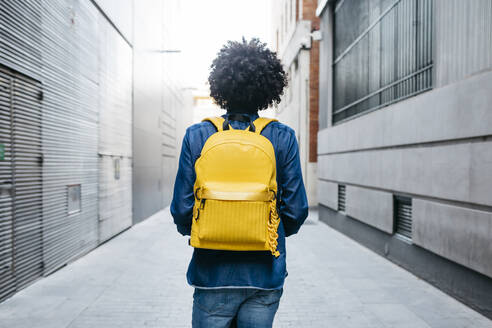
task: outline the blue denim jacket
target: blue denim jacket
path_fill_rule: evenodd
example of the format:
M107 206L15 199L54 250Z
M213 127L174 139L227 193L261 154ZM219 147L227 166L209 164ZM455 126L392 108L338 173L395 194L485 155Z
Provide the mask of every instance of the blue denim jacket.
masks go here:
M195 248L187 273L187 280L190 285L200 288L243 287L249 288L276 289L282 288L287 273L286 268L286 258L285 237L297 233L308 214L308 204L302 177L298 148L295 132L289 127L279 122L272 122L263 130L262 135L270 140L275 150L277 172L278 194L280 201L278 205L281 222L278 229L278 249L281 255L276 259L270 252L254 251L226 251L202 249ZM200 154L205 142L217 130L209 121L191 125L186 131L183 141L171 208L171 212L178 231L183 235L191 235L192 211L194 202L193 187L196 178L195 174L194 165ZM245 129L249 123L237 121L230 121L232 127L236 129ZM258 118L258 114L250 114L251 121Z

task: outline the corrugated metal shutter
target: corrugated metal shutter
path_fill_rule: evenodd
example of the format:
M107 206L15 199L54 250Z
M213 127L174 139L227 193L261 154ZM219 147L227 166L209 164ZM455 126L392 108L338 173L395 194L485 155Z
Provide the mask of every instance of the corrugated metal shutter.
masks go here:
M0 0L0 62L6 66L33 78L37 80L41 80L41 27L41 0L20 1L12 0Z
M43 266L42 231L42 177L41 128L41 83L8 70L0 68L1 144L5 145L6 155L0 166L1 181L0 210L2 214L0 225L0 282L0 298L7 296L14 290L25 286L42 274Z
M346 186L344 185L338 185L338 211L345 212L346 210Z
M411 240L412 238L412 205L411 198L405 197L395 197L395 221L396 233L402 236Z
M14 79L12 105L13 114L12 118L13 151L14 219L15 271L17 288L21 288L33 280L42 275L43 268L42 229L42 168L41 135L41 83L18 75Z
M11 90L13 82L10 76L0 69L0 144L2 145L4 153L3 159L0 159L0 301L15 291L15 278L13 266L13 218L12 213L13 209L12 194L12 184L11 123L11 98L12 94Z
M97 200L98 194L98 161L97 152L98 130L98 17L99 13L90 1L67 1L44 1L41 11L42 21L42 46L43 64L42 68L45 97L43 104L43 129L42 133L45 162L43 169L44 260L45 264L45 275L96 247L98 242ZM81 210L73 213L68 213L68 188L72 185L81 185Z
M69 261L87 252L97 246L98 238L97 204L98 188L98 159L97 155L98 127L98 49L99 43L98 20L101 15L91 1L68 0L64 1L44 1L38 0L26 1L2 0L0 7L0 62L6 66L43 82L44 96L42 114L43 119L42 132L42 141L44 154L42 198L44 254L45 274L52 272ZM81 210L76 213L68 213L68 189L69 185L81 185Z

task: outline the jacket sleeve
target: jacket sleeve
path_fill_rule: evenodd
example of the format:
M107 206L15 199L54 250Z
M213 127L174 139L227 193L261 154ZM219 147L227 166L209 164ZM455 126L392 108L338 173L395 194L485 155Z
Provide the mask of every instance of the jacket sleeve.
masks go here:
M179 233L183 235L190 235L191 233L192 215L194 202L193 187L195 180L195 174L189 139L189 130L187 130L183 140L179 161L178 171L175 182L173 198L171 203L170 210Z
M308 215L308 205L306 193L303 181L297 140L293 131L286 136L284 159L279 168L279 185L281 192L279 210L280 216L287 236L297 233L301 226L304 222Z

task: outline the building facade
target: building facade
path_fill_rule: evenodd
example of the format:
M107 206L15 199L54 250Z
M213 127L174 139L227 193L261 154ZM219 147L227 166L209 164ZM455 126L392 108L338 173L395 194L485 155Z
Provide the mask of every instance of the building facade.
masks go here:
M175 21L169 19L178 1L89 0L45 1L0 1L0 301L42 276L47 275L88 252L107 240L168 204L176 162L176 135L182 108L186 102L179 82L176 78L176 63L161 52L171 40L169 34ZM142 171L155 173L152 179ZM141 135L145 129L150 135ZM146 40L151 35L157 39ZM154 26L142 26L143 22Z
M492 2L485 0L470 1L448 0L386 0L368 1L346 0L320 0L316 11L321 20L322 41L320 47L320 94L318 148L318 185L321 220L425 279L490 317L492 313L492 140Z
M302 169L310 206L317 205L316 177L317 159L318 105L318 86L319 42L314 34L319 28L319 20L315 13L317 4L316 0L278 0L272 1L273 27L273 42L272 46L281 60L288 75L288 84L281 102L275 110L275 116L282 122L295 129L300 149L300 156Z

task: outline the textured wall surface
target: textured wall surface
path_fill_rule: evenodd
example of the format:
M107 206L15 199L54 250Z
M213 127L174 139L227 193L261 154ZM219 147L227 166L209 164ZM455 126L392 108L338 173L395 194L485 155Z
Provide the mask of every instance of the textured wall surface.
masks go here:
M436 77L435 86L438 87L455 82L484 70L492 69L492 2L488 0L463 1L459 0L435 0L435 11L436 15L435 26L435 57Z
M415 199L413 209L414 222L413 229L413 242L420 246L488 276L492 278L492 244L491 240L492 232L492 212L473 209L439 203L431 201Z
M132 177L131 173L132 149L132 48L125 40L103 16L99 15L98 33L99 37L99 69L98 73L99 87L99 139L98 146L99 162L98 166L99 172L99 242L104 241L130 226L132 222Z
M39 81L42 85L42 149L43 153L42 172L42 199L43 255L41 261L44 274L48 273L95 247L98 239L97 210L97 152L98 132L97 128L98 116L98 37L97 33L99 12L89 1L44 2L38 1L1 1L0 10L2 22L0 26L0 63ZM67 186L81 184L81 211L68 214L68 201ZM22 220L24 214L19 214L18 220Z
M176 167L176 112L191 103L184 101L177 58L160 51L166 48L179 49L173 27L179 19L179 1L139 1L136 7L133 0L116 1L112 0L16 1L0 1L0 144L5 145L5 158L0 167L2 182L0 210L10 218L0 224L0 233L11 231L6 237L13 247L0 243L0 262L7 262L10 270L0 273L0 298L4 298L44 274L48 274L87 252L132 224L132 206L136 207L138 222L169 204ZM7 169L7 160L13 169Z
M331 190L336 183L347 184L347 214L389 233L389 227L375 224L375 217L390 223L386 210L378 212L378 206L365 207L377 201L369 195L357 195L350 191L355 187L371 189L386 194L388 199L376 202L389 204L390 195L405 195L414 199L413 234L416 244L434 253L489 276L492 200L492 113L490 109L492 76L491 47L492 37L491 21L492 9L490 1L476 1L434 0L435 29L433 37L434 67L433 89L417 96L393 104L332 127L330 123L332 97L329 82L331 71L329 58L332 47L330 14L333 8L329 4L321 17L323 36L321 46L320 73L328 76L320 76L320 125L327 127L318 133L318 175L320 179L320 189ZM320 191L320 202L334 209L333 197Z
M391 193L352 186L346 186L346 214L351 217L357 219L361 218L362 221L390 234L393 233L393 196Z
M339 184L323 180L318 180L318 200L320 204L328 207L336 211L338 207L338 185Z
M134 12L135 25L134 30L134 127L133 208L134 212L133 221L138 222L148 217L169 204L171 199L177 164L177 151L176 147L182 135L177 136L177 116L184 115L190 115L188 108L191 104L185 100L183 86L180 80L180 53L170 53L164 51L171 50L179 50L179 7L179 0L147 0L145 1L135 1Z
M492 154L490 150L492 146L492 140L486 141L471 141L454 144L419 146L408 148L402 148L354 152L320 156L318 174L320 178L336 181L341 181L351 184L373 187L393 192L409 193L415 195L445 199L481 205L492 206L492 199L490 195L490 186L492 186Z

